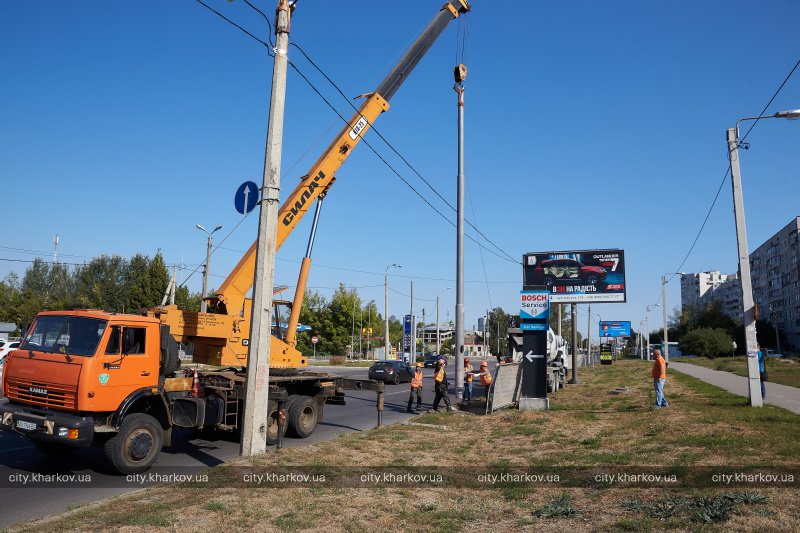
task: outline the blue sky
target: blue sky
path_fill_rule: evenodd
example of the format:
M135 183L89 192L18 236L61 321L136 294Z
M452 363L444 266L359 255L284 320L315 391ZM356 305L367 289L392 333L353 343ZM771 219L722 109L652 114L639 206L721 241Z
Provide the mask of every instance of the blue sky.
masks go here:
M475 0L467 25L466 178L475 214L468 202L467 217L511 256L553 249L623 248L626 252L629 303L592 306L606 320L642 320L645 306L659 300L661 274L677 269L693 240L727 168L725 132L738 118L759 113L800 56L800 42L788 22L800 17L800 3L792 0L679 2L585 1L503 3ZM216 242L241 222L212 258L212 285L218 285L256 236L256 215L243 220L233 207L233 193L244 180L261 181L272 63L264 48L192 0L165 2L0 2L0 180L4 200L0 258L30 260L35 256L12 248L52 253L52 236L60 233L62 260L78 262L99 254L163 253L168 262L195 266L204 259L205 237L194 225L223 225ZM442 291L441 318L453 318L455 265L455 232L364 146L359 146L343 166L323 208L309 285L328 295L342 281L383 308L383 271L391 262L404 265L391 276L391 289L407 294L414 280L415 308L433 316L435 291ZM388 2L300 0L293 18L291 37L352 97L372 90L439 8L442 0ZM452 204L456 203L456 110L451 71L456 61L458 21L452 23L374 125ZM749 138L751 149L742 155L745 201L751 251L800 213L799 121L772 120L759 123ZM340 127L339 120L295 73L289 71L281 187L287 194ZM522 268L484 252L485 276L478 247L466 241L466 323L470 327L490 304L516 312ZM683 271L736 271L736 246L729 181ZM275 282L294 286L311 221L306 219L279 252ZM262 18L240 1L209 0L210 4L261 37L268 35ZM366 136L399 172L453 220L451 213L374 134ZM294 49L289 57L347 117L349 107ZM767 112L800 107L800 72L796 72ZM390 293L390 315L408 313L408 297ZM0 275L24 271L25 263L0 261ZM669 310L681 302L677 282L668 291ZM194 291L200 288L199 272L187 282ZM650 316L652 329L660 325L660 310ZM255 4L271 14L276 1Z

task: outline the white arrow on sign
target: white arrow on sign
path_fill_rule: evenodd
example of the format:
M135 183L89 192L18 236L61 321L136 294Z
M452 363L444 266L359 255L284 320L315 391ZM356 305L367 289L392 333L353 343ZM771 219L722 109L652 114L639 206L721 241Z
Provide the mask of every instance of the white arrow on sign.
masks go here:
M525 357L529 362L533 362L534 359L541 359L545 357L542 355L535 355L532 350L529 353L525 355Z
M244 190L244 208L243 210L245 215L247 214L248 210L248 199L250 191L249 185L248 184Z

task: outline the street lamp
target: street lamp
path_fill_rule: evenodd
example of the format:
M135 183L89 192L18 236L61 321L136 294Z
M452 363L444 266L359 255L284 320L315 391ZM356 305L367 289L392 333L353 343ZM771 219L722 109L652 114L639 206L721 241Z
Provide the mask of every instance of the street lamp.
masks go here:
M207 234L207 251L206 260L204 266L202 292L201 307L200 311L204 313L207 311L207 303L206 298L208 295L208 278L210 269L209 265L212 248L212 235L217 231L221 229L221 225L216 226L211 232L207 231L202 225L196 223L196 228Z
M399 264L391 264L386 267L385 272L385 339L384 360L388 360L389 358L390 343L389 328L388 294L388 270L391 268L400 268L403 266Z
M760 392L754 305L752 291L752 286L743 199L739 158L739 124L744 121L777 118L796 119L800 118L800 109L777 112L773 115L741 118L737 121L735 128L727 128L726 135L731 174L734 211L738 250L739 272L741 281L742 301L744 320L748 373L748 378L750 405L756 407L762 406L763 402Z
M649 337L650 333L649 322L649 313L652 308L661 306L659 304L655 304L646 306L646 347L647 357L650 361L650 346Z
M441 351L440 333L439 322L439 296L440 292L450 290L453 288L448 286L446 288L436 292L436 327L437 349L437 355L440 355ZM423 331L423 337L424 335L424 329Z
M668 332L667 314L666 291L666 286L667 282L666 277L668 275L687 275L683 272L670 272L662 275L662 306L663 316L664 338L664 355L666 363L669 363L669 355Z

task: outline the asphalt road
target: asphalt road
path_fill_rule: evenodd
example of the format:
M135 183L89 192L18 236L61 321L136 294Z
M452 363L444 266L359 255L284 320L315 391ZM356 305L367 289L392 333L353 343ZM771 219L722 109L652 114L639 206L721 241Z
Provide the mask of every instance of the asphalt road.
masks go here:
M69 460L55 463L38 452L32 443L10 432L0 431L0 469L3 477L0 481L0 528L18 522L56 514L80 505L118 495L139 488L134 486L112 488L98 485L116 485L120 475L111 471L107 465L102 448L86 448L78 450ZM172 447L163 449L155 465L161 471L186 472L187 467L201 468L214 466L236 457L239 452L238 435L221 433L202 437L193 432L181 430L173 435ZM347 405L325 404L323 419L312 436L305 439L284 438L284 447L291 448L331 439L342 433L361 431L375 427L377 423L376 393L367 391L347 391ZM90 475L93 482L79 488L32 488L10 483L10 476L30 473ZM411 416L405 412L410 384L386 385L383 424L397 423ZM367 368L309 367L313 369L354 378L367 378ZM434 396L432 369L425 369L423 401L425 408L429 408ZM454 384L452 363L448 369L451 388Z

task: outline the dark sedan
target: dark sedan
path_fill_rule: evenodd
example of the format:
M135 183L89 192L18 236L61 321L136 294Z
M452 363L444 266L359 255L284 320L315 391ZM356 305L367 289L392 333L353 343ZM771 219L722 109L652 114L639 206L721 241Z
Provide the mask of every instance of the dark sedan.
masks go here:
M408 363L401 361L380 361L375 363L369 368L368 375L369 379L377 380L397 384L404 382L410 382L413 377L413 370Z

